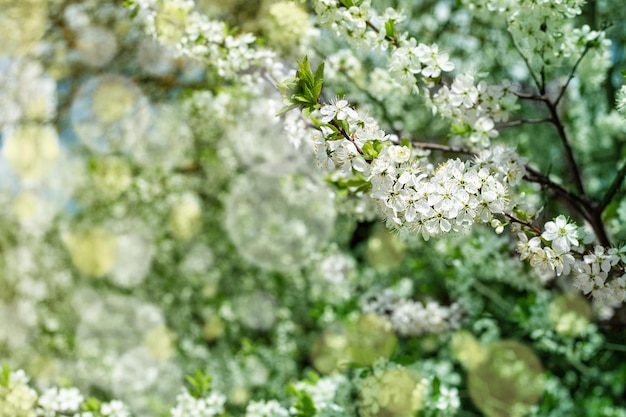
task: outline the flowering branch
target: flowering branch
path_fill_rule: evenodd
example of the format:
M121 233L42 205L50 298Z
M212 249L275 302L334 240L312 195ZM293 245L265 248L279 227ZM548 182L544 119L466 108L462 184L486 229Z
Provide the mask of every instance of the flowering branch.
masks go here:
M339 125L337 121L334 119L329 122L329 124L336 128L339 133L347 140L353 144L359 154L364 155L364 152L351 136L347 133L343 127Z

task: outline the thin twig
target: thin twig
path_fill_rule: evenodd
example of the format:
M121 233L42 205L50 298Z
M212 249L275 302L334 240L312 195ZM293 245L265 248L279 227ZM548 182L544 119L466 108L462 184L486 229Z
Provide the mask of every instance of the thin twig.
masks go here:
M513 306L508 302L499 294L478 280L472 280L472 286L482 295L486 298L490 300L493 304L498 306L503 312L512 311Z
M453 147L436 143L412 141L411 144L416 147L423 149L433 150L467 155L474 156L477 154L470 150L465 148Z
M600 214L604 211L615 195L618 191L626 175L626 161L624 163L611 184L608 190L597 207L596 206L596 211Z
M380 33L380 29L371 22L372 21L367 20L365 24L378 34ZM390 43L395 46L397 46L397 40L396 36L392 37L385 35L385 39Z
M519 54L523 60L528 70L538 89L541 91L541 85L534 72L530 64L530 63L517 44L513 36L509 31L510 38L514 46L514 47Z
M335 127L343 137L353 144L359 154L364 155L363 151L350 135L334 120L330 120L329 124Z
M519 92L513 92L518 98L523 99L538 101L545 101L549 99L544 95L540 95L527 93Z
M507 213L503 213L503 215L513 222L516 223L523 225L529 228L538 235L542 235L542 230L536 226L535 226L529 222L519 219Z
M499 130L508 128L518 126L525 124L537 124L551 122L551 118L536 118L534 119L520 119L507 122L500 123L496 125L496 129Z
M584 57L590 49L590 45L588 43L580 56L574 65L570 74L565 84L562 88L558 96L554 102L554 106L556 107L564 95L568 86L576 73L577 69L581 62Z

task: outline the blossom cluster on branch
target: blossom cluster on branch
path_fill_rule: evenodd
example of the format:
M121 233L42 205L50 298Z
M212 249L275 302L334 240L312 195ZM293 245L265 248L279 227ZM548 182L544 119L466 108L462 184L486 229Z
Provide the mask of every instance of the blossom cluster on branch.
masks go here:
M626 417L626 367L623 363L626 284L626 202L624 198L626 113L624 9L619 0L258 0L22 0L0 4L0 180L0 413L0 417L344 417L561 416Z

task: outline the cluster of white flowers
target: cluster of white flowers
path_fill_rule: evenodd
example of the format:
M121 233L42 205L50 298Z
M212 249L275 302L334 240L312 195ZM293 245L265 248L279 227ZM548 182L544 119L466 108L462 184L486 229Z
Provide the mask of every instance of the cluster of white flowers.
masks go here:
M626 298L626 277L623 273L623 265L626 261L626 257L622 251L616 248L606 248L599 245L595 246L593 252L585 253L580 241L582 234L575 224L569 222L565 216L561 215L551 221L546 222L542 235L530 238L523 232L518 233L518 239L517 250L522 260L526 259L545 276L549 278L563 275L572 277L574 287L585 294L590 294L596 302L609 307L614 307L623 303ZM612 274L621 275L611 279ZM549 242L550 246L545 245L544 242Z
M289 417L289 411L284 407L276 400L270 400L268 401L251 401L246 408L246 412L245 417Z
M408 39L399 41L399 47L392 52L388 66L389 72L395 80L408 89L418 93L416 81L416 77L420 75L427 79L436 79L444 72L448 72L454 70L454 64L449 61L449 56L446 52L441 52L436 44L430 45L426 45L422 43L418 44L415 38Z
M451 120L458 136L462 137L469 146L484 148L489 145L490 139L498 135L494 122L508 120L509 112L517 108L517 97L512 92L510 83L504 82L500 85L489 85L482 81L477 84L472 74L461 74L454 79L450 86L444 84L434 94L432 98L430 88L438 87L439 83L432 83L441 77L443 73L454 71L455 65L450 60L448 53L440 50L437 44L427 45L419 42L413 37L399 36L394 39L386 39L384 32L376 29L379 23L391 21L395 23L404 20L404 15L390 8L379 18L368 1L349 8L341 7L338 1L320 1L315 4L321 25L329 24L345 35L350 42L361 42L365 39L370 39L369 46L384 50L388 49L391 51L387 67L388 75L406 91L419 92L418 76L425 81L426 98L433 111Z
M256 39L254 35L247 33L235 36L230 33L227 25L223 21L212 20L195 10L195 4L193 0L142 0L135 2L146 25L146 31L158 39L162 44L172 46L181 54L197 58L214 68L221 77L232 78L238 73L254 65L264 66L273 60L274 53L266 49L252 47Z
M341 416L351 414L345 409L347 408L337 403L343 400L350 401L349 397L350 391L350 382L346 376L342 374L335 374L323 377L312 383L308 381L301 381L294 383L294 388L298 390L304 391L309 394L319 414L323 416Z
M385 289L385 290L365 299L362 308L365 313L374 313L387 318L390 322L394 331L403 336L415 336L425 334L441 334L454 329L459 325L460 308L456 303L449 306L444 306L434 301L421 302L408 299L399 295L394 289Z
M401 230L423 235L424 239L445 233L463 231L475 223L488 223L498 214L504 213L510 210L509 194L506 177L494 170L471 161L450 160L440 165L432 172L428 172L421 159L410 159L410 150L405 146L392 145L384 148L372 164L371 172L368 178L372 185L371 195L379 211L387 220L388 225Z
M18 370L10 373L6 385L0 384L0 417L36 417L35 408L37 398L37 394L33 389L28 386L28 379L22 370Z
M195 398L185 391L178 395L176 399L177 403L175 407L171 409L171 417L210 417L219 416L224 413L224 405L227 399L222 394L215 392L211 392L207 397L201 398Z
M495 122L507 121L511 111L517 109L517 97L513 92L510 82L504 82L500 85L490 85L483 81L476 83L472 74L459 74L453 81L450 86L444 85L431 97L431 104L434 111L453 122L453 131L469 146L473 147L486 148L490 143L490 139L497 136L498 132L495 127Z
M122 401L116 400L112 400L112 401L101 404L100 409L100 414L104 417L131 417L131 413L127 407Z
M506 21L510 32L519 50L533 69L538 70L543 67L559 67L564 59L569 57L574 50L579 52L573 55L575 60L585 44L579 33L571 27L572 18L581 14L584 0L564 0L560 1L544 0L485 0L473 1L465 0L467 7L488 19L495 13L501 15ZM587 36L585 40L597 40L600 33L594 32L591 37ZM577 44L575 48L570 47Z
M338 131L324 124L321 129L322 134L314 137L317 156L322 165L330 169L337 169L347 178L358 173L372 185L369 194L379 212L387 221L388 226L403 231L421 235L426 239L440 234L467 230L473 223L492 223L496 216L509 213L513 206L509 189L520 181L525 171L522 159L511 149L499 146L481 152L472 160L451 159L434 168L418 151L413 156L410 147L392 144L398 140L383 132L373 118L362 116L350 107L346 100L340 100L333 104L323 106L320 110L322 123L341 121L350 126L343 138L338 140L326 140L332 135L336 136ZM373 141L383 144L379 154L371 161L366 161L362 148ZM496 222L494 227L500 227L500 223Z
M37 413L43 417L53 417L57 415L57 413L62 414L77 412L84 399L80 392L77 388L61 388L53 387L45 391L39 398Z
M383 50L387 48L387 43L384 30L367 30L373 26L380 29L388 19L397 22L404 20L403 16L390 8L383 16L378 16L377 12L371 7L371 0L365 0L346 8L339 0L314 0L314 9L317 16L317 21L323 26L335 31L338 35L342 35L355 47L365 47Z
M41 63L23 58L15 58L1 57L0 62L0 107L2 111L0 115L0 129L14 126L21 123L48 122L56 115L57 102L56 93L56 81L46 73Z

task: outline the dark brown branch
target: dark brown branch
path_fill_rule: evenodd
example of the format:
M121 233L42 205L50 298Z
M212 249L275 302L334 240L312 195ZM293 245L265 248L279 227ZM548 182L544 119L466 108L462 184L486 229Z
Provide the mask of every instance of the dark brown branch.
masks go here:
M524 179L530 182L537 183L548 188L553 190L567 200L579 206L586 206L589 204L586 200L557 183L551 180L550 178L531 167L527 165L525 166L526 172ZM587 216L583 216L587 219Z
M558 134L563 146L568 167L569 167L572 177L574 183L577 191L580 195L584 196L585 192L580 171L574 157L573 150L570 144L563 124L558 113L556 105L547 99L545 103L548 108L552 119L552 122L556 128Z

